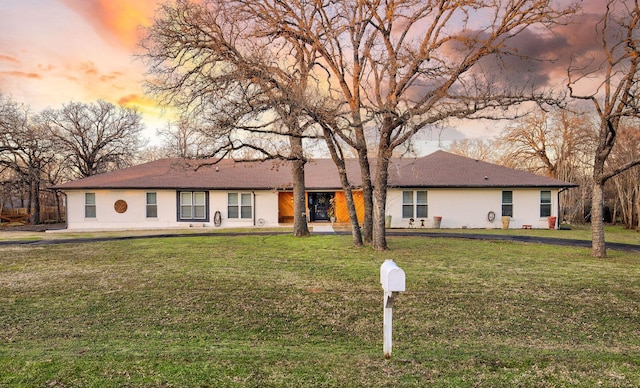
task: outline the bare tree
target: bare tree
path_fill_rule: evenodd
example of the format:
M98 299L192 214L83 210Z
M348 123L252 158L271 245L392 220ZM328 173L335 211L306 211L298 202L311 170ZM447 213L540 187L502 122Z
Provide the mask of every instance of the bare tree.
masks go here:
M326 74L326 88L320 92L335 100L342 109L332 136L355 149L359 157L365 202L365 219L363 227L364 239L372 228L372 241L374 249L387 249L384 225L389 161L395 149L410 140L418 131L449 118L467 118L496 117L495 108L503 108L524 101L544 98L535 92L535 84L526 80L514 86L504 75L508 73L504 59L510 56L523 59L515 44L518 36L532 27L544 27L561 21L563 17L573 12L575 8L554 9L551 1L501 1L497 2L471 1L369 1L359 0L316 2L294 0L290 1L239 1L262 24L265 32L274 37L291 37L318 52L317 71ZM372 147L367 141L369 131L375 131L377 140ZM376 160L373 178L369 158L372 154ZM500 68L499 71L486 72L487 68ZM497 59L488 66L489 58Z
M582 163L588 155L592 155L593 137L592 127L585 116L581 117L566 110L557 110L552 112L536 111L508 125L497 141L505 146L505 158L511 160L514 167L522 168L535 173L540 173L553 178L571 181L575 176L571 173L580 169L584 171L585 164Z
M465 138L465 139L453 141L447 148L448 151L458 155L479 160L496 163L500 160L500 144L498 141L485 139L469 139Z
M203 133L202 126L195 120L190 120L186 116L173 123L169 122L165 128L157 130L157 134L161 137L163 148L165 149L168 156L184 158L200 158L212 153L212 146L208 141L206 134Z
M28 198L27 208L32 212L31 221L36 224L40 222L41 195L43 171L54 159L55 153L52 140L43 126L36 120L27 107L19 105L11 101L5 101L2 110L2 117L0 121L0 165L13 171L17 181L25 184L27 188Z
M640 103L638 93L640 50L638 37L640 18L640 8L637 0L624 1L610 0L606 3L605 14L596 27L596 35L600 45L601 58L592 58L588 64L574 63L568 70L568 87L572 98L591 102L594 111L598 119L598 131L596 139L596 148L593 161L593 188L591 212L592 232L592 256L606 258L606 250L604 230L604 186L609 179L639 164L640 159L635 159L618 166L609 166L607 162L615 145L620 127L628 120L640 117ZM596 86L588 88L596 80Z
M158 160L167 158L171 157L169 151L161 145L152 144L146 146L136 153L135 161L134 164L140 164Z
M7 98L0 94L0 135L3 139L10 132L12 131L14 123L18 108L17 104L13 101ZM9 152L13 150L12 146L8 145L3 143L4 144L0 144L0 156Z
M134 159L135 154L141 146L140 134L143 128L141 116L136 109L121 107L99 99L96 103L69 103L57 110L47 110L42 113L43 123L73 168L76 176L85 177L131 165Z
M302 141L307 137L313 123L308 120L301 109L305 101L313 98L307 94L307 84L313 80L309 70L316 54L301 45L281 46L261 34L234 4L221 1L194 2L186 0L179 0L174 4L162 6L142 45L150 74L154 79L147 84L149 91L159 97L164 103L181 107L191 118L196 117L202 125L199 131L209 140L209 149L206 156L233 157L237 160L243 160L247 149L260 156L253 159L281 159L290 161L294 180L294 235L301 236L309 235L305 214L304 166L307 162Z
M556 109L549 111L537 110L513 122L505 128L501 136L496 139L496 143L502 147L502 156L500 164L513 168L521 169L580 185L580 189L573 189L562 192L562 203L567 204L560 215L561 219L576 222L584 222L585 200L591 197L584 194L589 187L587 177L591 170L591 159L595 146L595 135L590 115L577 113L564 109Z
M618 211L620 214L621 220L624 226L629 229L634 228L640 229L640 169L634 169L616 176L611 179L615 193L612 197L618 199L614 203L613 209L612 222L616 223ZM608 160L608 165L613 166L622 166L634 160L640 159L640 132L635 122L631 125L622 125L618 131L616 144Z
M375 249L387 249L384 225L389 161L395 149L404 145L420 130L440 123L449 118L493 118L505 108L526 101L545 99L534 81L508 71L511 59L526 60L516 45L519 36L559 22L576 8L555 9L551 1L512 0L495 2L443 0L439 2L407 0L385 2L358 0L316 2L263 0L203 1L198 3L180 0L174 6L165 6L143 45L151 74L158 78L150 84L152 91L165 96L165 102L189 107L211 117L222 111L229 128L250 131L254 135L268 133L300 138L309 125L302 113L312 118L322 129L329 146L336 146L335 151L348 147L356 151L360 165L365 214L362 231L365 241L371 240ZM254 147L236 137L229 144ZM216 135L224 134L224 126L217 125ZM344 178L343 185L347 193L351 186ZM277 117L280 125L274 127L272 117ZM375 165L368 162L371 156L376 157ZM332 156L346 154L332 151ZM339 171L344 161L337 161ZM233 136L229 129L225 136Z
M63 203L62 196L64 195L60 190L52 188L55 186L63 183L72 179L72 175L71 166L66 163L64 156L54 151L51 162L42 170L44 185L43 189L50 192L53 198L48 204L55 206L55 221L59 223L63 221Z

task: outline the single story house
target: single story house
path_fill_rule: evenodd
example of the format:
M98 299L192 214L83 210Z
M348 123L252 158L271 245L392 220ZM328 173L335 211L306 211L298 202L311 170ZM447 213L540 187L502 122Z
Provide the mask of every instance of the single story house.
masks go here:
M293 189L290 168L284 161L242 162L223 160L216 164L201 166L202 160L164 159L61 184L56 188L66 193L68 230L151 229L189 227L271 227L291 223L293 219ZM424 157L394 159L390 165L386 211L388 227L503 228L502 217L508 217L510 228L548 228L548 217L557 217L560 208L558 192L577 185L440 151ZM335 217L335 222L348 223L345 198L336 168L331 159L321 159L308 162L305 168L307 219L311 222L326 222ZM348 165L349 177L356 189L360 183L357 161ZM363 217L362 192L355 189L354 194L359 220Z

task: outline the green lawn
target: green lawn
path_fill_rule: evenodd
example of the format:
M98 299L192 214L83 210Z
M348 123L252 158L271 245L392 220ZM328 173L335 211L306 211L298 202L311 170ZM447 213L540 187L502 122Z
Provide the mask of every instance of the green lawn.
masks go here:
M529 236L584 240L592 241L590 225L573 225L562 227L569 228L560 230L554 229L510 229L506 230L500 229L425 229L416 228L403 230L412 232L451 233L476 234L499 235ZM605 238L607 242L635 244L640 245L640 234L637 230L629 229L625 229L621 226L606 225L605 228Z
M640 385L640 260L636 254L608 250L609 259L592 259L589 249L508 242L389 236L389 252L352 248L350 236L316 236L300 239L287 236L195 236L29 247L3 247L0 262L0 387L237 386L470 386L584 386L631 387ZM399 296L394 306L394 343L392 359L384 360L382 348L382 290L379 283L379 267L386 258L393 258L407 273L407 291Z

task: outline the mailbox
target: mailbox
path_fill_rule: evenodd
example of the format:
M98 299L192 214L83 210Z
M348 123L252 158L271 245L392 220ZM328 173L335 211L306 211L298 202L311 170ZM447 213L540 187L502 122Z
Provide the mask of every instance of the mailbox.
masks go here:
M384 309L383 324L383 331L384 335L383 346L384 356L387 360L391 357L392 345L392 311L394 300L400 292L405 292L405 272L392 260L387 258L380 268L380 278L384 293L384 300L383 305Z
M391 259L387 259L381 266L380 271L380 278L382 286L385 292L405 292L405 274L403 270Z

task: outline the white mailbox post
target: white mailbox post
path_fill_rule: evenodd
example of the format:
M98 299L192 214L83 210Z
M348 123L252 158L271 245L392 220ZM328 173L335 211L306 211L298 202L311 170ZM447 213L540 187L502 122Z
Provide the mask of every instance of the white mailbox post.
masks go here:
M392 345L392 310L394 299L400 292L405 292L405 273L393 260L388 259L381 265L380 272L380 278L382 287L384 291L384 318L383 323L384 341L383 345L384 357L388 359L391 357Z

